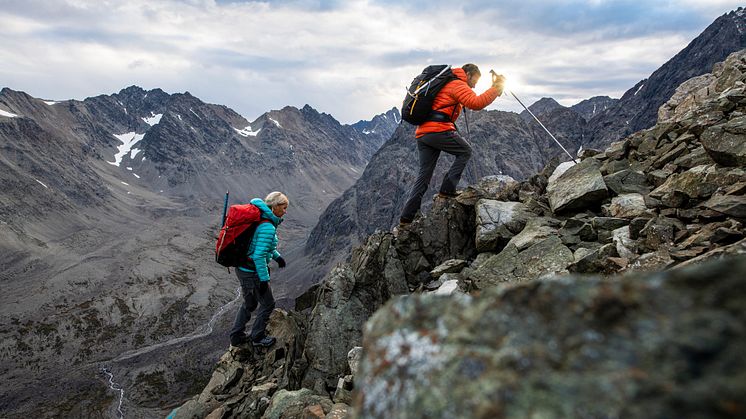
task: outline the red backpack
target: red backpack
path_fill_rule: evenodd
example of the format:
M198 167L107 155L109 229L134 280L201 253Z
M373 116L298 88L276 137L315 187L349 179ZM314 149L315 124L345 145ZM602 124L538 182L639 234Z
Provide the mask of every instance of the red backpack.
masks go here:
M270 221L261 219L261 211L257 206L250 204L244 205L233 205L228 209L224 224L219 233L216 245L215 258L218 263L227 267L233 267L246 266L248 261L247 252L257 226L261 223Z

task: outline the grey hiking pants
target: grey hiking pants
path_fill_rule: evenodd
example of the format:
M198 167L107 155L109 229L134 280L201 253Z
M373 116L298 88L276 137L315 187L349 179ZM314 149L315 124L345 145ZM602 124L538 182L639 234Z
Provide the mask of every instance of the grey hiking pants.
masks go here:
M468 142L455 131L444 132L427 134L417 139L417 143L419 158L419 173L414 185L411 190L409 199L405 205L401 215L401 221L409 222L413 220L421 205L422 197L427 190L441 151L457 156L441 183L440 192L450 195L455 193L458 182L467 163L471 156L472 150Z
M250 336L251 340L261 340L265 335L265 331L270 315L275 307L275 303L269 283L267 290L264 294L259 294L259 287L260 281L258 275L254 272L246 272L239 269L235 269L236 274L240 283L243 297L243 302L237 313L233 327L230 333L231 341L235 342L243 337L246 323L250 320L252 312L259 306L259 310L255 319Z

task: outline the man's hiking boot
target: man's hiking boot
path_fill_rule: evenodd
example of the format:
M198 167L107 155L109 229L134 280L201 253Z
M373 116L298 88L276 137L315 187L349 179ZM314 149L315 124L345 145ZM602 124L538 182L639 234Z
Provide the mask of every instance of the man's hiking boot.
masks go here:
M458 197L460 194L460 192L448 193L444 192L440 192L436 195L440 198L445 199L449 199Z
M256 340L252 342L253 346L268 347L272 345L276 342L276 338L271 336L265 336L259 340Z
M252 341L251 340L248 336L244 335L243 336L235 337L231 337L230 342L231 340L231 346L238 346L250 343Z

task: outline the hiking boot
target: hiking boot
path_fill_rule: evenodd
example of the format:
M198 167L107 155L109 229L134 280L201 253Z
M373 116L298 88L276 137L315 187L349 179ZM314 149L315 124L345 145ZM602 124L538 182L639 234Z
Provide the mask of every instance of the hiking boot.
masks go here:
M265 336L259 340L256 340L252 342L253 346L255 346L268 347L272 345L276 342L276 338L271 336Z
M248 336L244 335L236 337L231 337L230 342L231 342L231 346L239 346L247 344L251 342L251 340Z
M459 196L461 194L458 192L449 193L443 192L439 192L437 196L440 198L447 199L455 198Z

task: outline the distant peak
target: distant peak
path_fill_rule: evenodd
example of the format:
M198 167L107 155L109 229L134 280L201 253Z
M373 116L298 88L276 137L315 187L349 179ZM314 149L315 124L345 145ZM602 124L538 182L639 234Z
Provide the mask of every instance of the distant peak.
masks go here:
M122 94L144 93L146 91L139 86L135 85L130 86L123 89L118 93Z

